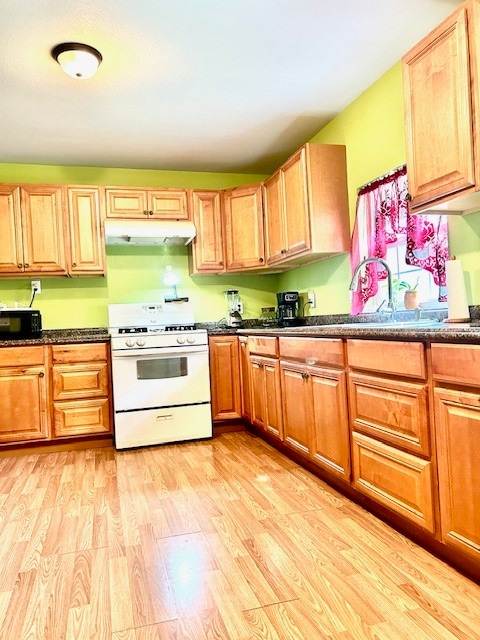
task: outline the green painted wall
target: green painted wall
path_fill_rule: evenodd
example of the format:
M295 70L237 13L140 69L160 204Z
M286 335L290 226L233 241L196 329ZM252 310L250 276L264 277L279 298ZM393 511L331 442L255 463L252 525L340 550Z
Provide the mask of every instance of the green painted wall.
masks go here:
M402 72L400 61L363 93L314 137L311 141L346 145L350 218L353 229L357 189L367 182L406 162L404 123ZM349 259L347 255L325 260L282 275L278 283L282 290L294 289L303 293L308 289L315 289L318 307L311 314L334 313L348 313L350 309L350 298L348 290L351 274ZM463 216L449 215L449 239L450 253L461 259L465 275L468 300L470 304L480 304L480 212Z
M227 288L238 288L244 305L244 318L254 318L260 315L261 307L275 305L275 293L278 289L278 276L222 276L190 277L188 271L188 249L184 247L118 247L108 246L107 251L107 277L41 277L42 293L36 298L34 306L41 310L44 328L62 328L107 326L107 307L109 303L162 300L164 293L172 292L161 282L166 265L171 265L179 275L178 293L189 296L194 303L197 321L216 321L224 317L226 309L223 292ZM142 186L218 189L261 181L267 176L253 175L120 169L114 168L46 166L36 165L0 164L0 182L8 182ZM0 303L27 305L30 299L30 278L2 279L0 281Z
M401 65L399 62L363 93L315 136L311 141L315 142L346 145L348 190L351 228L353 228L357 190L359 186L405 162L405 149L403 116L403 101L401 75ZM310 313L314 315L329 313L348 313L350 309L350 297L348 289L351 273L348 254L318 262L281 275L279 284L283 290L293 289L304 293L307 289L315 289L317 305Z
M187 248L164 249L140 247L107 247L107 278L42 278L42 293L35 305L41 311L46 328L105 326L107 322L107 304L113 302L160 300L166 291L161 279L166 264L172 265L180 274L179 293L190 296L195 305L197 320L202 321L217 321L225 315L223 291L228 288L238 288L245 305L244 318L259 317L261 307L275 305L275 292L283 290L297 290L303 293L310 288L316 291L317 305L311 314L348 313L350 308L348 286L351 274L348 255L338 256L279 275L263 276L215 276L191 278L188 274ZM401 63L397 63L316 135L312 142L346 144L350 219L353 224L357 189L363 184L405 162L404 122ZM262 181L266 176L256 175L144 170L112 168L0 164L0 182L28 182L200 188L218 189ZM450 251L461 259L466 275L467 292L470 304L480 304L480 212L464 216L449 216ZM10 304L17 299L22 305L29 301L30 279L2 279L0 283L0 301Z

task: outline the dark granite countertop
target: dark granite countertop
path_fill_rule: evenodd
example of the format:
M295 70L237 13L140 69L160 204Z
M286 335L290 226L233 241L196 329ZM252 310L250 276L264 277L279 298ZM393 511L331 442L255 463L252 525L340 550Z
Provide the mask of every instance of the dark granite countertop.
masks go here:
M368 323L355 323L312 325L300 327L286 328L251 328L239 329L236 333L246 335L259 335L309 337L364 338L373 339L444 342L480 343L480 326L473 326L469 324L450 324L439 322L426 326L419 321L418 325L401 323L396 326Z
M41 337L28 339L6 340L0 340L0 347L13 346L28 346L50 344L80 343L87 342L98 342L109 341L110 337L107 328L101 327L97 328L57 329L47 330L43 330Z

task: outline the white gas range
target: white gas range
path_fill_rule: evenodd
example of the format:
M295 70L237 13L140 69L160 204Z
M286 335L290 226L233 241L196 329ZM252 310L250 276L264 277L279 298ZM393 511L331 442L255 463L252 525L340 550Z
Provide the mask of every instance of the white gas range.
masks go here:
M112 304L108 306L109 328L111 339L113 393L115 424L115 446L119 449L212 437L208 345L207 331L195 329L193 306L186 298L161 303Z

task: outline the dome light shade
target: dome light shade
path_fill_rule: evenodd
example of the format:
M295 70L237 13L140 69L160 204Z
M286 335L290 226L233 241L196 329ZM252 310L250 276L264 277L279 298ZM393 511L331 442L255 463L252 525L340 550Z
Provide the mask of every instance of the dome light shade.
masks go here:
M52 57L57 61L65 73L76 79L88 79L94 75L103 59L101 53L96 49L88 45L79 43L64 43L55 46L51 52Z

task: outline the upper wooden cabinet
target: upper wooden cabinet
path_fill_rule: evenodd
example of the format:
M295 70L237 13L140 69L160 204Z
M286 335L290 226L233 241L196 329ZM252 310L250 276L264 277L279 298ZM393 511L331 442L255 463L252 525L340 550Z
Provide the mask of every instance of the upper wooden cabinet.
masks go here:
M253 269L260 269L265 267L265 257L263 223L262 184L240 187L224 191L223 196L225 251L226 271L239 271Z
M89 275L105 273L105 251L102 234L101 219L103 207L103 189L96 187L66 187L51 185L15 185L1 184L0 189L0 232L2 240L0 247L0 275Z
M326 145L311 143L305 145L290 158L264 185L264 195L267 265L276 265L287 261L295 265L315 261L327 256L348 251L349 243L349 223L345 147L341 145Z
M186 220L190 218L188 206L187 190L162 189L113 188L108 186L105 191L106 197L106 218L141 218L150 217L160 219L169 219Z
M480 209L480 136L479 119L480 115L479 78L480 44L480 0L468 0L411 50L403 59L407 160L407 165L412 212L442 210L453 213Z
M224 251L221 204L221 191L191 191L191 207L193 219L196 228L197 234L192 243L192 250L189 256L190 275L214 273L220 273L225 271Z
M69 247L69 272L73 275L105 274L105 246L103 240L103 230L101 222L101 204L102 192L96 187L66 187L66 194L70 240Z
M2 240L0 244L0 273L8 275L21 275L25 273L52 274L67 274L65 254L65 238L63 208L63 195L62 188L57 186L25 185L0 185L0 232Z

